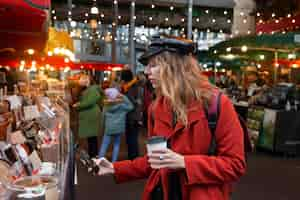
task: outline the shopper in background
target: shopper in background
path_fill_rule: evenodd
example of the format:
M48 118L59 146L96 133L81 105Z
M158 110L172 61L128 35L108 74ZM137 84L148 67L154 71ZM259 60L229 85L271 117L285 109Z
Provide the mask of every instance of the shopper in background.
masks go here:
M112 162L117 161L118 157L120 144L122 135L125 131L126 114L133 109L133 106L129 99L124 95L123 95L115 88L109 88L105 90L105 94L108 101L104 102L104 123L105 121L104 130L104 136L102 140L102 144L99 153L99 158L104 157L110 144L112 137L114 141L113 146Z
M103 98L100 93L100 89L98 85L91 85L91 78L86 75L82 75L79 81L79 85L83 87L82 91L79 98L79 102L72 105L79 111L79 129L78 133L80 138L87 138L88 146L88 152L91 157L97 156L98 152L97 137L100 131L100 122L101 116L100 109L98 105L99 101Z
M239 179L245 172L246 165L244 155L243 133L237 115L231 102L225 95L221 95L220 110L215 134L216 144L216 154L208 155L212 137L206 118L206 107L214 104L218 90L210 84L206 78L202 76L197 61L192 54L196 48L192 43L174 39L157 39L151 43L148 50L139 60L146 65L145 71L155 89L157 97L155 101L149 108L148 121L148 136L162 136L168 139L168 148L153 152L132 161L129 160L111 163L105 159L96 160L100 168L99 175L113 174L117 183L139 179L148 178L143 195L143 200L198 200L228 200L231 192L231 184Z
M133 159L139 156L138 138L139 128L138 122L140 121L139 105L138 101L139 95L138 80L135 76L134 78L132 71L128 69L126 69L121 72L121 92L126 95L133 105L134 109L127 114L126 121L126 129L125 133L126 137L126 141L128 150L128 159L132 160Z

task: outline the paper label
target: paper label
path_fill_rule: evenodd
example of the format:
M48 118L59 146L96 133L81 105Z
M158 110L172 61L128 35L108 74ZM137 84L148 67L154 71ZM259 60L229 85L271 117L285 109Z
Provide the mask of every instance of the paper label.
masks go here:
M24 114L25 120L31 120L37 118L41 117L40 116L40 113L37 106L35 105L31 105L33 106L25 106L24 109Z
M33 151L29 157L30 162L31 161L33 168L33 170L37 170L41 168L42 162L39 156L36 151Z

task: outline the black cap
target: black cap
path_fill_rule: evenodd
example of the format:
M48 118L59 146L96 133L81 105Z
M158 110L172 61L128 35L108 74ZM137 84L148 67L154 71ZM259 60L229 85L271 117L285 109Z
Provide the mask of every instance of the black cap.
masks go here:
M149 59L165 51L167 51L177 53L181 55L195 54L197 49L195 43L188 41L172 38L155 38L151 43L148 48L143 55L139 58L139 62L145 65L147 65L149 61Z

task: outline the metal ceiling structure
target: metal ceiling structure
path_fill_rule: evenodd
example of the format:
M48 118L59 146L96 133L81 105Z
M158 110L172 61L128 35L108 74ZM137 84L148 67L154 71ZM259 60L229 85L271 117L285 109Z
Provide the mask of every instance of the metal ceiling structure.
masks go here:
M174 27L181 28L186 27L187 19L187 0L150 0L146 1L142 0L136 0L136 25L139 26L143 25L149 27L159 26L162 27ZM234 0L194 0L193 17L193 27L202 30L209 30L213 32L218 32L220 31L230 33L232 24L227 21L233 21L233 14ZM93 0L73 0L72 3L74 5L72 9L72 20L79 21L89 20L89 18L96 18L104 24L111 24L113 20L112 12L113 2L112 0L97 0L96 4L99 9L99 12L106 17L94 16L85 17L85 13L89 13L91 7L96 3ZM117 24L128 24L130 20L130 14L129 9L131 0L118 0L119 13L120 17ZM69 9L67 5L67 0L53 0L53 8L57 11L56 14L58 20L66 20L68 16L67 15ZM155 9L150 8L153 3L155 5ZM174 6L174 10L170 11L170 6ZM205 13L206 9L210 11L209 13ZM228 14L224 15L225 9ZM154 20L149 20L150 16Z
M235 0L193 0L193 4L196 6L209 7L228 8L233 8L235 4ZM135 0L136 5L150 5L152 4L159 5L163 6L164 5L176 4L178 6L183 5L187 5L188 0L147 0L149 1L141 0ZM93 4L93 0L73 0L73 4L84 5L89 4ZM98 0L95 2L100 5L104 3L110 3L110 4L114 1L110 0ZM128 3L132 2L132 0L118 0L118 4ZM67 0L52 0L52 2L59 3L66 3L69 1Z

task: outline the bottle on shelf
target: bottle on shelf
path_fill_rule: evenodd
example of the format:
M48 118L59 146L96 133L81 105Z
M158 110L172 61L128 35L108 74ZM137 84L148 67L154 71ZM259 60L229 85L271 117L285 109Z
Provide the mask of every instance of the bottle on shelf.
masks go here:
M4 97L7 97L7 86L4 86L4 94L3 92Z
M19 94L19 90L17 84L14 84L14 95L18 96Z
M298 111L298 108L299 102L300 101L296 100L294 102L294 107L295 111Z
M286 111L290 111L291 109L291 105L289 99L286 104L285 109Z

